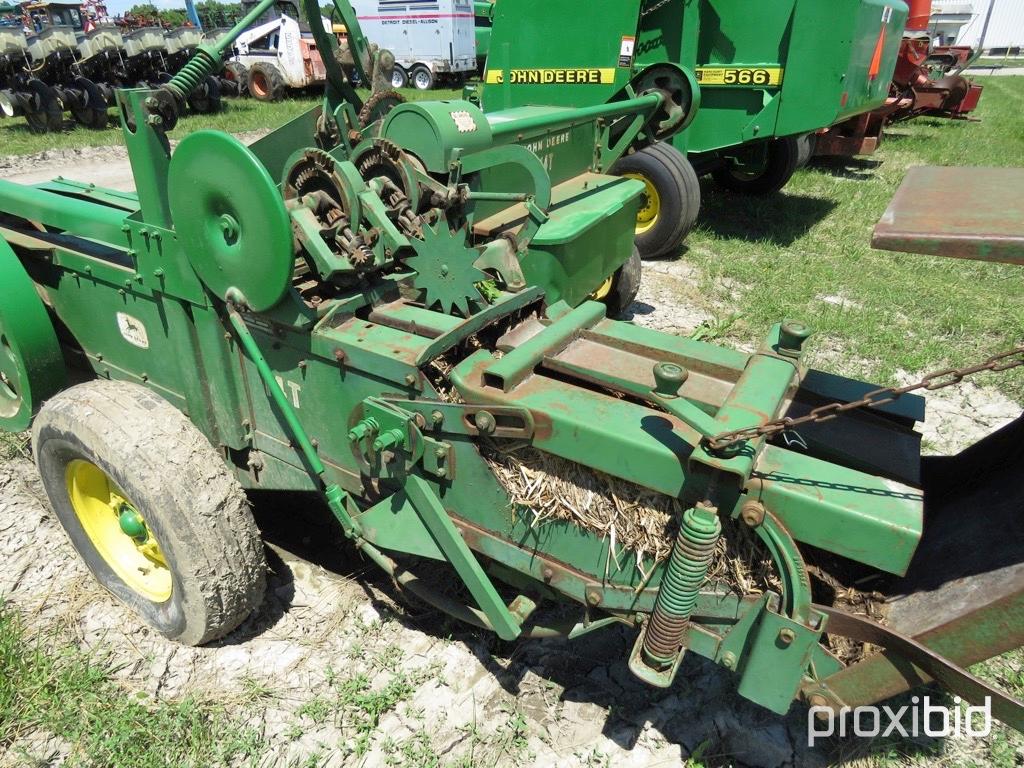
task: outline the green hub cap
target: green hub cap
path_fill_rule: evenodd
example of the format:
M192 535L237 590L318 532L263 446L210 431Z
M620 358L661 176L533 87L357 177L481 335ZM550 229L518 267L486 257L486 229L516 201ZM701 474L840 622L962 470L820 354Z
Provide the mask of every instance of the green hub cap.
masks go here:
M294 259L290 221L281 196L269 173L250 150L235 138L217 131L199 131L184 138L171 157L168 180L170 207L176 230L194 269L206 286L218 297L242 301L255 311L264 311L276 305L286 293L291 279Z
M133 508L125 504L121 509L119 516L119 523L121 531L128 536L140 543L144 543L148 538L148 530L140 514Z
M21 431L29 426L33 413L44 400L59 391L65 381L65 367L58 341L45 307L31 279L10 247L0 238L0 286L3 286L0 304L0 430Z

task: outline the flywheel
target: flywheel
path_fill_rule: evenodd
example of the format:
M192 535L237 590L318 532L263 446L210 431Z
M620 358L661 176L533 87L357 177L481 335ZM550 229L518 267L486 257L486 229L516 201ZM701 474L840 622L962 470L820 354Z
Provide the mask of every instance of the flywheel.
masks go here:
M286 293L292 277L294 258L290 220L280 193L269 173L252 152L234 137L218 131L205 130L191 134L182 140L172 156L168 177L169 203L176 231L193 267L205 285L220 298L237 300L258 313L276 305Z

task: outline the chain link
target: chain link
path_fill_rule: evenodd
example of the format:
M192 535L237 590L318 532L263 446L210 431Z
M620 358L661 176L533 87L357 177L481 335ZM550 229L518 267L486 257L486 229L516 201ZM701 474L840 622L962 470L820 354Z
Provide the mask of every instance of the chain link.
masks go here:
M719 451L746 440L761 437L769 437L801 425L827 421L847 412L864 408L876 408L894 401L903 394L922 389L929 391L939 390L959 383L966 377L985 371L1000 372L1024 365L1024 344L992 356L981 363L960 368L949 368L929 373L916 383L900 387L890 387L873 390L858 400L846 403L836 402L817 407L805 415L797 418L783 417L755 426L721 433L705 440L705 447L711 450Z
M647 16L649 14L657 10L672 1L670 0L660 0L652 6L641 9L641 17Z

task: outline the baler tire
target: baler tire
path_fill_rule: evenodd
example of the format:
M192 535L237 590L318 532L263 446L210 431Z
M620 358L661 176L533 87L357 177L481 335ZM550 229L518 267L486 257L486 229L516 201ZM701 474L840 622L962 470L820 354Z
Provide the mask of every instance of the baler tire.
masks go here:
M712 177L719 186L734 193L756 196L768 195L778 191L786 185L798 167L799 148L796 136L787 136L770 140L764 169L758 174L738 174L728 165L722 166L712 171Z
M797 169L804 168L810 161L813 156L817 140L817 134L812 132L799 135L796 138L798 148L798 152L796 164Z
M622 318L628 309L635 300L640 288L642 273L642 260L638 248L634 245L631 257L614 274L610 290L604 301L607 307L607 316L616 319Z
M435 81L434 75L429 68L423 65L416 65L409 71L409 79L416 90L425 91L429 91L434 87Z
M638 215L635 243L642 259L650 259L668 255L677 255L687 235L696 221L701 205L700 182L692 166L683 153L667 143L655 143L621 158L612 165L610 174L640 179L647 189L645 206ZM641 214L653 205L655 209L652 220L642 223Z
M257 62L249 69L249 93L257 100L268 102L274 102L281 101L284 97L286 89L286 84L279 70L274 66L265 62Z
M396 89L408 87L409 81L409 76L405 69L399 64L394 65L392 77L392 88Z
M185 645L199 645L218 639L237 627L263 601L267 568L263 546L244 492L204 435L175 407L146 388L132 383L98 380L68 388L47 401L34 420L33 449L44 488L54 511L68 538L100 583L157 631ZM134 511L145 540L131 539L122 520L126 509ZM143 545L152 546L142 568L131 547L141 553ZM162 563L167 576L151 563ZM117 517L108 522L106 512Z

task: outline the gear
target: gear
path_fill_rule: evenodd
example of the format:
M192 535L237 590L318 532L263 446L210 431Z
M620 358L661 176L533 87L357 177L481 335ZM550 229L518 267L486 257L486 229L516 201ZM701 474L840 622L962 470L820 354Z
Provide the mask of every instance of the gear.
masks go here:
M345 198L343 193L342 180L336 171L334 158L326 152L316 149L308 149L302 153L301 158L293 163L284 180L284 196L286 200L297 199L315 192L323 192L335 201L338 206L343 206Z
M442 223L436 228L424 225L421 239L414 239L410 242L417 255L404 260L406 265L417 272L412 281L414 287L423 291L423 303L429 308L439 304L441 311L449 314L457 308L463 316L469 316L469 302L480 300L480 293L475 284L488 279L487 274L473 266L480 253L466 245L467 233L465 227L453 233Z
M406 101L405 97L395 90L385 90L372 94L364 104L358 115L360 125L364 128L384 118L393 109Z

